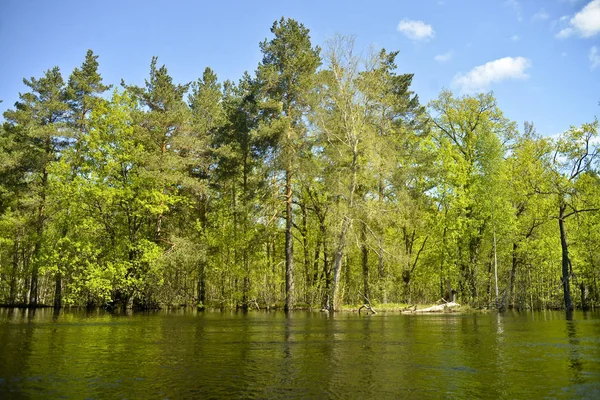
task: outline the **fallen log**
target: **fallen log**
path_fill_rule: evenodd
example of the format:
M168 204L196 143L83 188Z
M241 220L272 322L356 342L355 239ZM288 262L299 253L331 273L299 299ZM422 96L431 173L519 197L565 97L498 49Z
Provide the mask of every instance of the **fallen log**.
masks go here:
M409 311L402 311L406 314L417 313L432 313L451 312L455 309L461 307L461 305L457 303L453 302L449 302L442 304L422 309L416 309Z

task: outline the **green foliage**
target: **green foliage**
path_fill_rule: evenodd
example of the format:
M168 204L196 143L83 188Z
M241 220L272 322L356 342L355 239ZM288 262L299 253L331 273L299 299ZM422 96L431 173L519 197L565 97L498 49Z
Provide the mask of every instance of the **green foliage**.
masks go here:
M556 140L538 135L528 122L522 133L503 113L491 92L462 97L445 90L425 108L411 88L413 75L397 72L398 52L382 49L362 56L351 37L335 37L322 49L312 44L309 29L294 19L281 18L271 27L271 36L259 44L263 56L254 74L245 73L238 82L221 82L210 67L193 83L178 84L154 56L144 86L126 85L107 96L97 57L91 50L65 83L57 66L38 78L24 79L27 90L5 115L0 131L0 303L152 308L188 306L251 309L255 307L302 306L337 309L363 301L363 294L380 308L399 308L397 304L434 303L457 294L459 301L475 307L555 308L596 306L600 301L600 259L598 249L600 220L597 121L569 129Z

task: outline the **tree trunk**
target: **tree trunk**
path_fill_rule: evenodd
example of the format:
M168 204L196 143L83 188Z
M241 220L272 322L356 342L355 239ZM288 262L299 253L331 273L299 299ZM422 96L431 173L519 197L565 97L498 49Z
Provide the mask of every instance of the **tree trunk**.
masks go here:
M246 312L249 308L249 299L250 287L251 281L250 283L250 278L249 263L244 245L243 259L243 263L244 275L242 285L242 309Z
M588 300L588 295L589 291L585 283L581 282L580 284L581 298L581 307L584 311L589 309Z
M204 260L201 260L198 265L198 270L197 293L197 305L204 308L206 304L206 285L205 276L206 264Z
M323 299L323 309L330 309L330 295L332 283L332 278L329 263L328 251L326 237L327 232L324 223L321 223L320 227L322 236L321 240L323 255L323 273L325 280L325 295Z
M384 258L384 251L381 236L378 240L378 250L379 252L378 257L378 261L379 285L379 289L381 297L381 301L384 303L387 303L387 295L385 285L385 280L386 276Z
M380 224L378 231L379 235L378 240L378 264L379 286L379 291L381 296L381 300L383 303L387 303L387 295L385 285L385 280L386 276L384 260L384 253L383 244L384 230ZM383 209L384 189L383 179L380 178L378 188L378 200L380 209Z
M161 238L162 226L164 216L163 209L164 204L161 200L161 210L157 218L155 226L155 239L156 243L159 243ZM167 138L168 137L164 136L161 142L161 153L160 155L161 161L158 173L162 175L164 173L163 168L163 162L164 156L167 150ZM166 194L167 190L164 185L162 189L163 194Z
M39 280L39 256L41 251L43 231L43 207L44 206L40 207L40 212L37 229L36 236L37 236L32 259L33 264L31 274L29 297L29 304L31 307L35 307L38 305L39 297L38 278Z
M315 250L313 260L313 264L312 271L313 275L311 279L311 282L316 284L317 285L318 285L322 278L321 273L322 272L319 268L320 253L322 244L321 243L321 239L322 238L318 237L315 246Z
M342 224L342 228L338 237L338 242L335 255L333 271L333 277L331 290L331 294L330 311L334 311L339 309L339 293L338 295L341 273L341 269L344 252L346 234L350 226L351 221L349 217L345 216Z
M17 292L17 279L19 260L19 255L20 237L18 234L15 240L12 267L10 282L10 288L9 301L9 305L14 306L16 302Z
M243 296L242 300L243 310L247 311L249 307L249 295L251 287L250 272L250 264L248 254L248 221L247 210L243 215L242 227L243 231L242 240L242 258L244 274L243 285ZM242 191L243 189L242 197L245 205L248 199L248 169L246 157L246 153L244 153L243 164L243 171L242 169L243 176Z
M293 241L292 230L293 225L292 204L292 180L291 161L288 156L288 163L285 175L286 181L285 189L286 195L286 227L285 234L286 280L286 299L284 308L286 312L292 310L295 302L294 293L295 288L294 279Z
M55 309L58 309L62 307L62 275L60 272L56 274L55 281L55 289L54 300L53 305Z
M568 252L568 245L567 241L565 228L564 223L564 216L566 209L566 205L561 204L559 211L559 223L560 235L562 258L562 282L564 295L564 299L565 309L570 312L574 308L571 300L570 291L570 282L569 268L570 262Z
M306 206L303 204L301 205L302 215L302 227L303 249L304 265L305 283L304 298L306 303L310 302L309 301L309 289L311 286L311 279L310 266L311 262L309 253L308 230L308 218Z
M512 263L511 271L510 275L509 294L509 299L511 308L514 308L515 303L514 298L514 293L516 274L518 262L518 245L515 241L513 244Z
M29 304L30 286L30 276L28 273L30 265L31 257L26 250L26 246L22 246L21 257L23 269L25 276L25 281L21 288L22 290L22 304Z
M367 234L367 227L365 222L362 223L361 237L362 245L361 249L362 255L362 259L363 285L363 292L365 297L370 298L369 283L369 277L368 254L368 250L366 242L367 237L366 232Z
M48 184L48 171L47 164L51 156L51 139L47 136L45 146L47 159L42 174L41 201L39 208L36 230L36 241L33 256L33 265L31 277L30 288L29 305L33 307L37 307L39 299L38 295L39 263L39 257L41 250L43 240L45 216L45 209L46 191Z
M338 296L342 259L344 254L344 250L347 231L350 227L352 221L348 215L345 215L342 223L342 227L338 238L338 242L335 255L333 273L333 279L331 291L331 296L330 311L336 311L339 307L339 301ZM358 161L358 141L354 143L353 150L353 154L351 166L352 176L351 182L349 187L348 208L348 212L352 212L354 205L353 201L357 183Z

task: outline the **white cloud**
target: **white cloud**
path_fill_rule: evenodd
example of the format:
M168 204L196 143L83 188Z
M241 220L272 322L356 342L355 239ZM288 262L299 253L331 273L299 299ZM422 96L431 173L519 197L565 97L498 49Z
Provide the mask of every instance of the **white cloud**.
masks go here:
M513 41L518 41L520 40L520 36L515 34L516 35L511 36L510 40L511 39Z
M487 89L491 84L508 79L526 79L530 76L525 73L526 69L530 67L531 63L529 59L522 57L504 57L473 68L472 70L465 74L457 74L454 78L452 84L463 92L469 93Z
M423 21L409 20L404 19L397 25L397 30L412 40L416 41L423 40L428 40L434 38L435 32L432 26L425 23Z
M561 30L556 36L558 38L566 38L574 34L576 34L584 38L592 37L599 33L600 33L600 0L593 0L584 7L584 8L572 17L569 22L569 26ZM561 22L563 19L561 16Z
M533 15L532 20L534 21L538 21L547 20L549 17L549 15L543 8Z
M521 5L520 5L519 1L515 0L505 0L504 5L512 8L516 12L517 18L518 21L522 21Z
M596 46L592 46L588 55L588 57L591 63L591 69L593 69L600 66L600 52Z
M450 60L453 56L453 53L454 52L450 51L443 54L436 55L434 58L435 61L440 63L444 63Z
M556 38L563 39L564 39L572 35L574 31L573 29L569 27L570 28L565 28L560 31L556 34Z

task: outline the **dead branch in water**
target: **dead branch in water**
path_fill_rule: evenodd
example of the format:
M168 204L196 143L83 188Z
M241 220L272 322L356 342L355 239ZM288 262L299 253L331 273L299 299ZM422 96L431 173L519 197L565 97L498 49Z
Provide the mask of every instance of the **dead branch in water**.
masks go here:
M359 314L360 314L362 309L364 308L371 312L372 314L376 314L377 313L373 308L369 299L363 294L359 292L360 295L364 298L365 302L358 310Z

